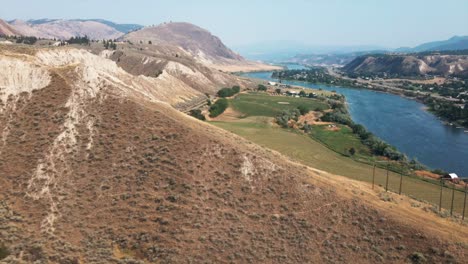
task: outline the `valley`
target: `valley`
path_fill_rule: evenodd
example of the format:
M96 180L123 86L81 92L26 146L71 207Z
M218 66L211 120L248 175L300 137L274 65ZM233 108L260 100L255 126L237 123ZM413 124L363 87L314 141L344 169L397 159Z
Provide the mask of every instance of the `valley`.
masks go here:
M202 2L178 4L172 12L164 11L172 1L156 6L151 3L68 2L67 8L45 1L33 11L38 14L55 13L51 18L26 18L26 13L13 11L16 2L6 4L7 15L0 22L0 263L119 264L186 263L464 263L468 255L467 200L466 183L460 180L434 169L440 168L463 175L467 172L468 141L464 133L444 125L417 102L393 95L360 88L350 75L361 66L339 72L288 64L278 65L247 59L230 48L232 42L243 42L250 27L254 27L250 37L262 39L262 31L246 17L230 19L232 3L207 4ZM324 56L313 63L359 64L351 56L372 56L358 51L355 55ZM464 74L464 63L452 58L443 58L430 67L445 69L444 64L459 65L453 73ZM124 20L137 14L136 23L120 23L92 17L98 12ZM179 16L201 24L173 21ZM449 45L462 46L464 39L456 38ZM441 85L433 94L446 98ZM456 76L442 76L445 85ZM445 42L430 47L448 46ZM221 26L234 21L233 27ZM309 59L298 54L298 60ZM202 20L190 19L202 15Z

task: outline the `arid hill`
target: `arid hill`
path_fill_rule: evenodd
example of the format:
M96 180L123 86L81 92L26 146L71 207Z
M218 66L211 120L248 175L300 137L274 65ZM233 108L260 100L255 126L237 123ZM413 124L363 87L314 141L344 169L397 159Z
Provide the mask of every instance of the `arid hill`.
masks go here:
M180 47L200 62L208 66L228 71L258 70L267 69L276 69L277 67L262 64L245 60L244 58L227 47L223 43L219 38L213 35L209 31L189 23L177 22L171 22L152 27L147 27L130 33L124 36L123 39L135 43L149 43L170 46L175 46Z
M435 75L468 77L468 55L449 55L433 54L419 55L415 54L411 55L404 55L371 55L361 56L355 59L342 68L343 70L349 73L364 74L374 74L381 75L386 74L389 76L420 76L428 74Z
M19 33L9 24L3 20L0 19L0 36L8 36L19 35Z
M392 214L398 205L379 207L363 200L364 192L344 189L354 184L324 184L334 176L291 162L280 155L259 147L236 136L181 113L170 106L181 91L172 89L175 78L163 73L153 77L129 74L112 61L83 50L64 48L34 50L24 47L4 46L0 51L0 187L0 248L9 255L1 261L5 263L175 263L374 263L378 262L399 263L425 260L432 263L462 263L466 258L466 228L460 226L455 234L451 225L439 220L421 225L411 211L401 215Z
M108 25L98 21L67 20L44 20L39 23L35 23L19 20L15 20L10 23L14 29L22 35L29 36L34 36L40 38L54 39L54 38L63 40L78 36L87 36L92 39L115 39L125 34Z

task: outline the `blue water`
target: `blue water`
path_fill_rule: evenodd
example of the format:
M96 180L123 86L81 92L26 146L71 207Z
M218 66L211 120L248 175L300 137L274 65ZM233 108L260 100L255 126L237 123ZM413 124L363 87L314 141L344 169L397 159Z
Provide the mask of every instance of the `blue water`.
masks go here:
M464 129L459 129L445 125L434 115L424 110L424 104L395 95L361 89L356 89L294 81L282 81L287 84L332 91L345 95L352 118L355 122L363 125L370 131L405 154L410 158L414 158L431 168L440 168L449 172L454 172L461 176L468 177L468 133L464 133ZM272 80L270 72L245 73L244 76L261 79Z

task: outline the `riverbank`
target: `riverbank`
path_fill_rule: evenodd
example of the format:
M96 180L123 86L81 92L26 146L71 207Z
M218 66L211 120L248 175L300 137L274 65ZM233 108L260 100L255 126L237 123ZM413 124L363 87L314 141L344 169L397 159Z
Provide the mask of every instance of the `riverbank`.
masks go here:
M380 84L369 80L355 79L340 75L331 68L318 68L303 69L282 71L273 73L273 78L280 78L284 80L295 81L302 81L314 84L331 85L339 86L348 88L363 89L397 95L407 99L414 100L427 106L429 111L441 119L444 125L452 125L457 128L468 128L468 121L467 114L462 111L468 111L463 109L458 99L441 96L433 93L416 91Z
M441 120L429 112L421 109L425 106L415 100L411 100L394 94L359 88L345 88L331 85L313 84L301 81L292 81L282 80L283 85L289 85L295 88L299 87L327 91L333 91L345 95L352 118L355 122L363 125L371 132L380 138L394 146L410 158L414 158L431 168L441 168L446 171L456 173L460 176L468 175L468 165L465 160L468 155L468 133L464 133L462 129L444 125ZM259 82L279 81L270 77L272 72L245 73L242 77L255 79Z

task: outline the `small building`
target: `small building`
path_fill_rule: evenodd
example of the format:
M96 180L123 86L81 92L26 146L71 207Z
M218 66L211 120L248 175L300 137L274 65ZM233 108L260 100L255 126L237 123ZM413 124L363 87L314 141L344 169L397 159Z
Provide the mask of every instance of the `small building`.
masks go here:
M453 173L449 173L447 174L446 174L441 177L443 180L447 180L455 182L458 182L459 180L459 178L457 174Z
M275 86L278 84L275 82L270 81L269 80L268 85Z
M299 97L299 92L297 91L287 91L286 94L290 96L297 97Z

